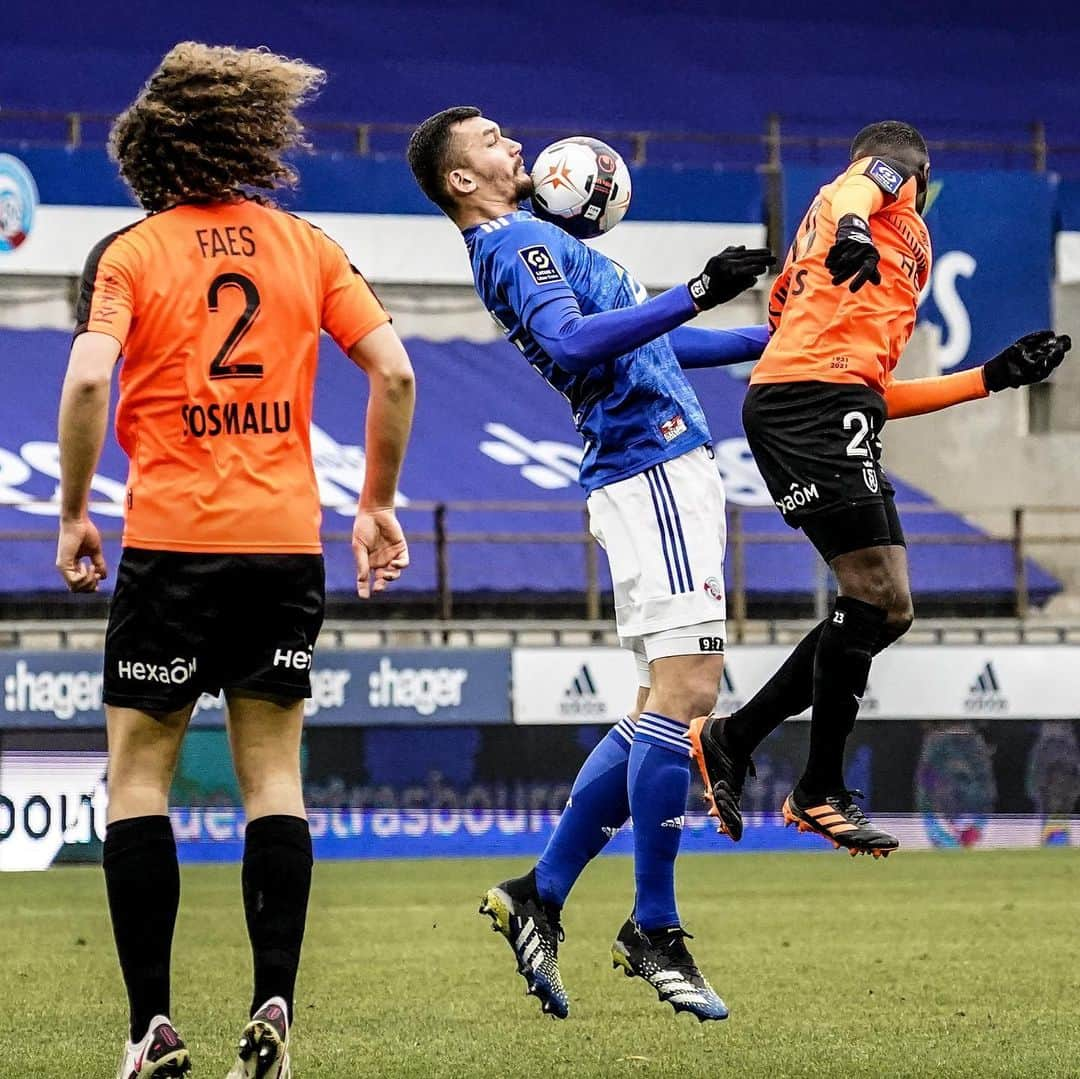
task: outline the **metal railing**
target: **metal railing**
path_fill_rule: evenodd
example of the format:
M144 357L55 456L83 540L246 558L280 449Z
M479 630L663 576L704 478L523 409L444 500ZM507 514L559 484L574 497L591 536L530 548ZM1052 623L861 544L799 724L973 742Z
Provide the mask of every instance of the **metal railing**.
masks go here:
M421 546L431 545L435 585L431 610L442 634L456 616L456 603L464 595L453 586L453 551L464 545L547 545L580 549L583 557L583 574L578 593L586 625L601 625L604 589L601 584L599 547L589 532L587 511L576 503L551 500L481 500L473 501L414 501L398 509L417 564ZM928 503L898 504L898 509L910 530L906 535L908 547L1009 545L1012 566L1011 615L1023 624L1031 613L1028 563L1033 554L1053 547L1074 546L1080 563L1080 507L1023 506L994 511L972 509L984 518L993 511L1003 520L1001 527L968 531L930 532L917 529L919 516L963 513L964 509ZM728 505L728 617L734 641L746 641L751 623L748 580L749 547L753 545L803 545L808 541L796 530L766 531L747 526L752 518L776 517L772 506L751 507ZM477 513L559 515L580 520L580 527L572 530L502 530L457 528L457 516ZM819 618L829 606L831 582L827 567L817 559L820 570L815 581L814 609ZM53 530L0 531L0 542L55 540ZM1042 531L1032 527L1033 519L1044 516L1077 520L1077 528ZM352 533L329 529L322 534L326 545L350 545ZM120 532L104 532L103 539L117 541Z
M711 163L726 164L733 160L768 171L781 165L785 149L801 152L813 159L826 151L847 150L851 135L809 133L785 128L785 119L773 113L762 132L670 131L639 129L591 129L589 133L616 146L633 165L643 165L661 155L666 160L681 147L696 159L701 158L703 148ZM14 137L27 144L60 145L71 148L104 143L115 114L94 111L6 108L0 105L0 137ZM1080 144L1050 142L1043 121L1035 120L1029 123L1026 138L930 138L927 143L933 155L965 154L997 157L999 165L1017 167L1016 162L1034 171L1045 171L1051 156L1059 158L1080 156ZM403 157L408 138L415 127L414 123L371 121L341 121L312 118L306 121L306 129L315 148L348 149L359 156L381 154ZM552 140L567 135L566 127L509 124L503 128L507 133L531 143Z
M356 649L458 647L466 648L615 646L619 643L613 620L562 619L358 620L326 619L319 638L321 648ZM919 618L899 645L1046 645L1059 644L1080 645L1080 617L1043 620L1007 618ZM0 649L47 651L82 650L99 651L103 646L106 627L105 619L0 620ZM815 619L752 619L745 624L739 644L792 645L803 637Z

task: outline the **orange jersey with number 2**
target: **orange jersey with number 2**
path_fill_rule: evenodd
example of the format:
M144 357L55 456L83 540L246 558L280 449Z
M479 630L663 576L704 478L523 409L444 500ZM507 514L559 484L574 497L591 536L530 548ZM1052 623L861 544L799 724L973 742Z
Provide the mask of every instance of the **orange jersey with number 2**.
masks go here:
M818 193L798 229L782 271L772 288L769 306L770 340L751 376L751 384L811 381L864 385L883 393L914 328L919 295L930 276L932 255L928 231L915 207L917 188L915 177L905 178L893 165L878 158L863 158ZM880 258L881 284L868 283L852 294L847 282L834 286L824 260L836 237L837 223L832 204L842 185L852 182L873 185L874 207L868 223Z
M150 216L100 242L89 257L82 281L76 332L93 331L111 335L121 344L122 362L115 434L130 460L123 545L137 548L191 552L318 553L321 506L310 445L310 426L320 330L325 329L345 352L390 317L339 246L305 220L245 198L226 203L182 204Z

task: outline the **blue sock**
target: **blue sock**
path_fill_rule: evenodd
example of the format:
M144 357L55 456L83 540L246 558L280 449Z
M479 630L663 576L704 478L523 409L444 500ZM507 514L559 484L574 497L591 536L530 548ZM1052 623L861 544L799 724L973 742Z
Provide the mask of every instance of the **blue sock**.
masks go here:
M636 891L635 918L642 929L653 930L681 924L675 898L675 862L680 845L690 782L690 743L685 725L655 713L642 713L635 730L628 771L628 789L634 836L634 856Z
M629 817L627 769L634 728L629 718L624 717L596 746L579 771L563 814L536 867L536 881L541 898L560 907L564 905L568 894L587 863L599 853Z

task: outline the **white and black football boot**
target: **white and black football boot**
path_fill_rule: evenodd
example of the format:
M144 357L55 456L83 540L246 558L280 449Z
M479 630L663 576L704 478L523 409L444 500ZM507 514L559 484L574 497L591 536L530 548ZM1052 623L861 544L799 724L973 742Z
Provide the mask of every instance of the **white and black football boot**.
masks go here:
M660 1001L670 1003L676 1012L688 1011L702 1021L727 1019L729 1012L723 1001L700 972L684 943L691 936L678 926L646 932L630 917L623 926L612 947L613 968L623 968L626 977L641 977L657 991Z
M518 971L526 980L526 994L538 996L544 1013L563 1019L568 1016L569 1002L558 967L558 947L564 936L561 924L561 909L541 899L536 887L535 870L527 875L505 881L489 889L481 901L479 912L492 918L492 930L506 937L515 955Z
M191 1061L189 1052L170 1020L166 1016L158 1015L151 1020L147 1032L138 1043L127 1042L117 1074L117 1079L180 1079L191 1074Z
M258 1009L245 1027L239 1042L237 1059L226 1079L290 1079L292 1072L288 1049L289 1037L289 1021L287 1003L279 996L271 998Z

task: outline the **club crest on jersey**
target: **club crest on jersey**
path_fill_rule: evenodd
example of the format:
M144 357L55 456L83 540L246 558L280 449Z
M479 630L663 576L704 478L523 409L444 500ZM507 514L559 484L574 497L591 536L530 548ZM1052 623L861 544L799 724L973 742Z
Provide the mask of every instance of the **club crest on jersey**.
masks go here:
M535 245L518 250L518 254L528 268L536 284L542 285L563 280L562 275L545 245Z
M879 486L877 472L873 465L869 462L865 462L863 469L863 478L866 486L870 492L875 494L879 491Z
M905 179L897 170L880 158L873 158L866 171L866 175L876 182L883 190L892 195L897 195Z
M718 578L711 576L704 581L703 588L706 593L713 599L717 601L723 601L724 595L723 584ZM721 639L721 646L719 650L723 651Z
M678 414L660 424L660 430L666 442L670 442L686 432L688 428L682 414Z

